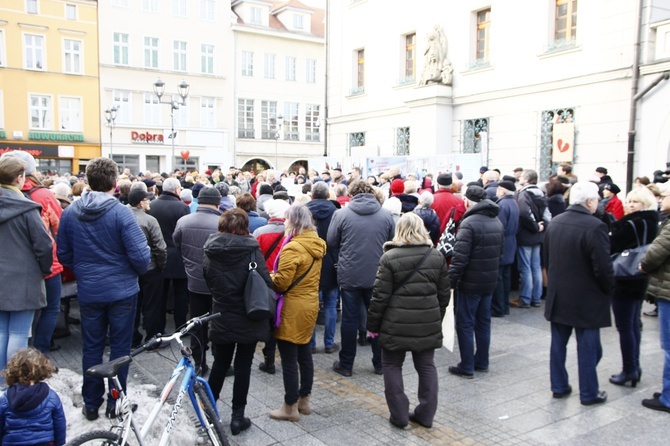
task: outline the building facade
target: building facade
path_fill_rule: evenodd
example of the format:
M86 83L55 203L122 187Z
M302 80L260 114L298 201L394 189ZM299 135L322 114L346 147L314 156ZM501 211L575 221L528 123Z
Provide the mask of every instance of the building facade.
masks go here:
M8 0L0 3L0 152L19 150L28 151L35 156L39 170L43 172L78 173L89 159L100 156L100 128L98 119L99 99L97 13L97 2L90 0Z
M189 1L185 0L100 0L100 100L102 107L98 115L98 127L102 129L102 151L104 156L110 156L123 168L129 168L131 172L167 172L175 169L204 171L209 168L226 167L234 161L230 126L233 121L232 92L232 34L230 30L231 15L228 3L214 0ZM164 85L164 92L160 98L156 93L158 78ZM112 124L111 120L113 107L117 110Z
M517 166L536 169L545 180L554 171L558 162L573 162L576 175L589 180L597 166L607 166L614 181L623 188L627 175L632 89L636 82L641 92L661 74L668 71L669 39L655 37L670 29L668 0L625 0L578 2L574 0L471 0L460 2L421 0L391 6L382 0L329 1L327 31L328 50L327 121L327 151L329 156L424 156L454 153L479 153L481 165L496 167L507 173ZM636 102L634 175L650 175L654 169L665 168L670 145L670 103L667 99L670 84L661 82ZM634 77L638 21L641 46L639 80ZM355 32L369 27L369 17L383 17L372 32ZM441 78L431 74L438 55Z

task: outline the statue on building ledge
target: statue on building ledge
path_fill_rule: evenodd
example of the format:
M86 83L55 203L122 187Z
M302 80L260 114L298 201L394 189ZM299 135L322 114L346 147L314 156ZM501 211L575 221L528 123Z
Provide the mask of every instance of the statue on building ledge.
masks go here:
M446 57L447 53L447 40L440 25L435 25L433 31L429 32L426 38L426 49L424 53L424 65L421 78L419 85L438 84L451 86L452 82L452 77L453 67Z

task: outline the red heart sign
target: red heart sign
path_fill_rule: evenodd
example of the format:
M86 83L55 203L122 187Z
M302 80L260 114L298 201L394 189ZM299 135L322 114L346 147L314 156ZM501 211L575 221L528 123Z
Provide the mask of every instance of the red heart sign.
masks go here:
M190 155L190 151L186 150L184 150L180 152L181 155L184 160L188 160L188 159Z
M562 139L558 139L557 143L557 147L560 152L562 153L567 151L568 149L569 151L570 144L568 143L563 144L563 143Z

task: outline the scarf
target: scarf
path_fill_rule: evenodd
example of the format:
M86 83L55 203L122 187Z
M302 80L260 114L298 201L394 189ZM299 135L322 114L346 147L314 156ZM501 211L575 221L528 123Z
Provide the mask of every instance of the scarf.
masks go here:
M275 322L275 328L279 328L281 321L281 312L283 307L284 301L284 295L278 292L275 292L275 299L277 300L277 304ZM278 270L278 266L280 257L285 245L291 240L293 236L291 235L286 237L282 243L278 254L275 259L273 267L273 272L276 274Z

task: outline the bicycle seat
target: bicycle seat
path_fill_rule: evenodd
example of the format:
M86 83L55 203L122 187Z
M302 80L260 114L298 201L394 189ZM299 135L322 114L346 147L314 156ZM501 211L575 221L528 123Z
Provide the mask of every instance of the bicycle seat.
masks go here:
M112 361L94 366L90 368L86 371L86 375L91 376L103 378L111 378L118 375L119 369L126 365L128 365L132 360L131 356L123 356Z

